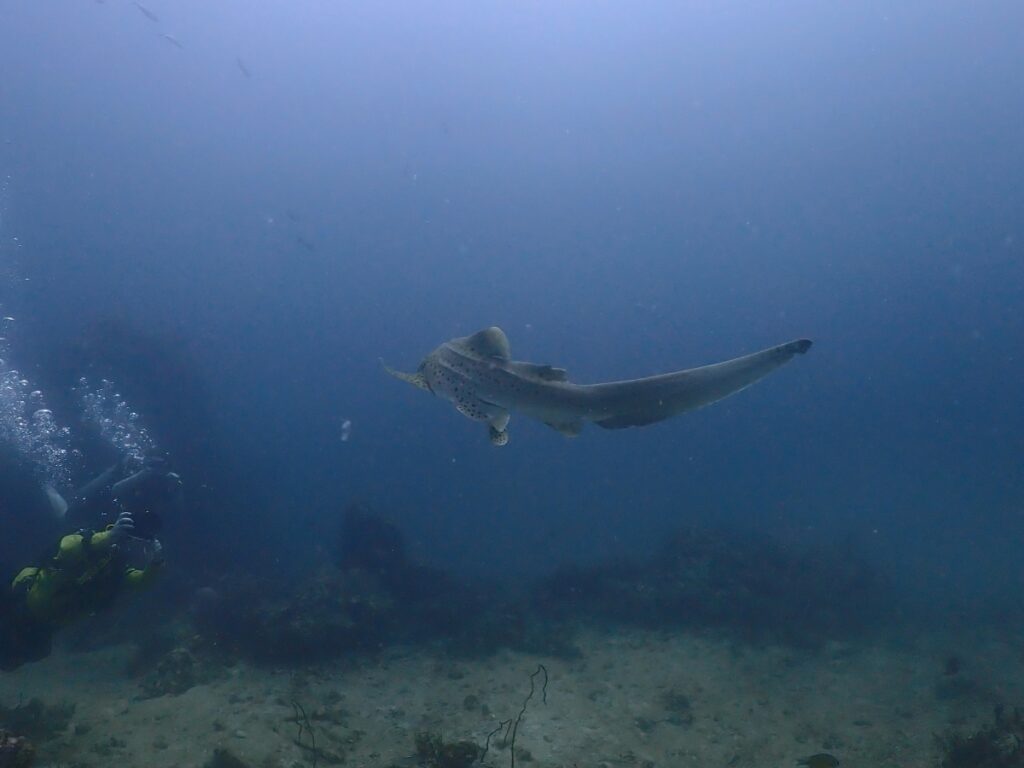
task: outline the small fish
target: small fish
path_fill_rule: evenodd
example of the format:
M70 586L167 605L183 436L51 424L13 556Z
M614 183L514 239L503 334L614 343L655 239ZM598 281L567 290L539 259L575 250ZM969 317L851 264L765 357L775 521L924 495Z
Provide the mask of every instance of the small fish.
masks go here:
M316 252L316 245L301 236L297 236L296 239L297 244L304 248L306 250L310 252Z
M180 49L184 48L183 44L175 37L169 33L162 33L161 37L176 47Z
M132 3L138 10L150 20L155 23L159 23L159 19L158 16L145 6L136 1Z
M839 760L833 755L826 753L819 753L797 761L799 765L809 768L838 768L839 764Z
M251 78L252 76L251 71L245 63L240 57L236 57L236 63L239 69L243 75L247 78Z

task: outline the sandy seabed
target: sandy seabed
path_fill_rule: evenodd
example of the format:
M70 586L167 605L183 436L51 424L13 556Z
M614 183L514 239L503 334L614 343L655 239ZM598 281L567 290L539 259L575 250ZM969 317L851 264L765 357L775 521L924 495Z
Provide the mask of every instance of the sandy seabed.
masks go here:
M319 767L335 764L371 768L415 765L413 739L416 731L438 731L447 740L470 739L482 744L501 719L516 717L530 689L530 675L543 663L549 676L544 703L540 675L517 732L517 766L527 768L791 767L801 758L822 751L834 754L845 768L934 768L940 761L936 735L955 728L968 733L990 721L995 703L1024 703L1024 657L1013 639L920 636L899 641L832 644L812 652L778 647L754 647L716 636L633 631L584 634L580 639L581 657L570 661L508 652L477 661L455 660L421 649L391 649L380 656L287 670L260 669L238 664L213 681L179 694L143 699L140 681L124 674L130 649L117 647L96 653L62 654L0 677L0 703L11 706L36 696L48 704L75 703L75 716L65 733L41 746L37 766L195 767L206 765L216 748L225 748L253 768L296 768L313 765L310 734L295 725L295 701L306 711L316 738ZM491 766L509 766L509 749L492 748L484 762ZM944 674L944 662L953 652L963 657L963 670L953 677Z

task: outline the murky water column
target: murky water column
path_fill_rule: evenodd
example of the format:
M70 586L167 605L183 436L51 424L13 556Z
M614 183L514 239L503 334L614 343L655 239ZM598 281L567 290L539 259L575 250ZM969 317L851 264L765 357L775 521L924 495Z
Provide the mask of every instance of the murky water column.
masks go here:
M41 483L47 483L61 491L70 489L73 468L80 457L70 448L71 436L68 428L59 424L46 403L44 395L12 362L9 338L17 329L16 317L9 315L3 302L13 295L22 280L17 265L22 243L7 231L10 186L9 177L0 181L0 440L12 448L31 464Z

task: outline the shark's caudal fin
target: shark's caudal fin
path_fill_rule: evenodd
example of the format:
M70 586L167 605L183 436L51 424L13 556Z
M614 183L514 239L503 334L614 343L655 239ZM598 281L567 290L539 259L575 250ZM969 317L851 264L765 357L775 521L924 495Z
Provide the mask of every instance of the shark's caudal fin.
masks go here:
M606 430L648 425L720 400L749 386L789 361L794 355L806 353L813 343L809 339L800 339L726 362L632 381L617 382L586 387L600 409L611 415L594 421Z

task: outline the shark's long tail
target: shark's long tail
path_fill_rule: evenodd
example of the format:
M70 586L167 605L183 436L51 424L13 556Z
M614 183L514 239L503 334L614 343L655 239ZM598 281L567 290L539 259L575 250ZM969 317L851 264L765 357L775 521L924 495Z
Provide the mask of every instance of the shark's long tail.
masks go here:
M806 353L813 343L809 340L801 339L717 364L635 380L585 386L597 424L609 430L649 424L707 405L744 389L783 365L796 355Z

